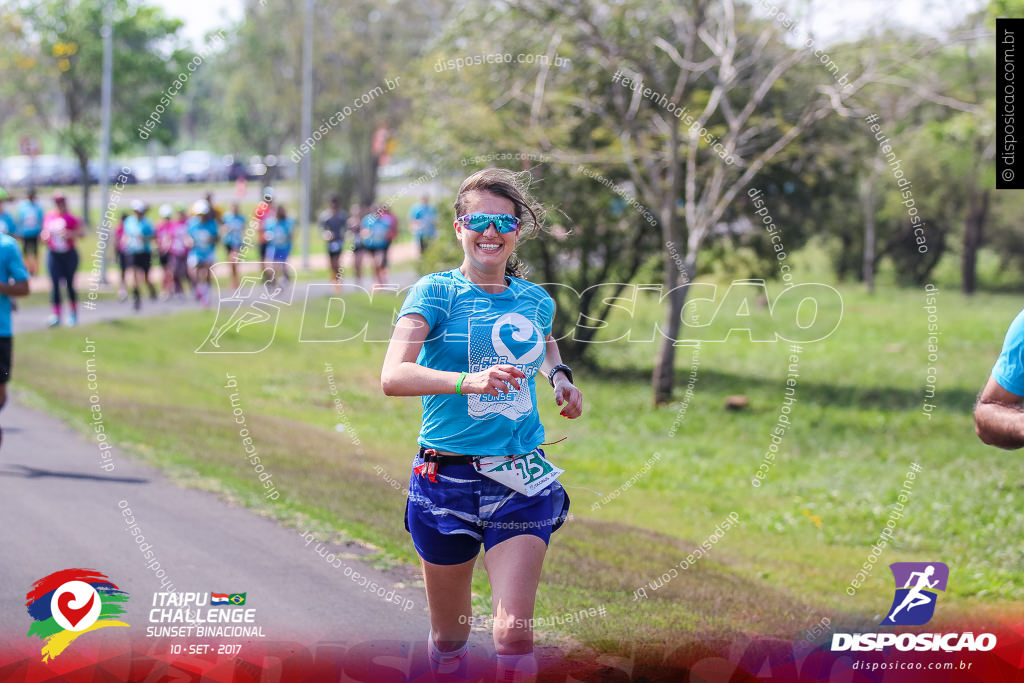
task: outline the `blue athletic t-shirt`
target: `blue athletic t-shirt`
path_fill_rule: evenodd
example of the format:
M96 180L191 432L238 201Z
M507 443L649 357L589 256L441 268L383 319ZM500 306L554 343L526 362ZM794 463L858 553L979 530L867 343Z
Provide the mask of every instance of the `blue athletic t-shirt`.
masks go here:
M1005 337L1001 353L994 366L991 374L998 384L1008 391L1019 396L1024 396L1024 310L1022 310L1010 325Z
M17 243L13 238L7 235L0 235L0 282L7 284L28 280L29 274L26 268ZM12 337L11 312L11 298L6 295L0 295L0 337Z
M21 237L26 238L38 237L41 231L44 214L42 207L38 203L23 199L18 206L18 222L19 224L18 233Z
M150 243L156 233L150 220L144 217L139 218L133 214L125 218L123 226L123 251L128 254L150 253Z
M197 262L212 262L215 257L215 245L218 235L218 227L216 221L212 219L204 221L201 216L194 216L189 219L187 228L189 236L193 239L191 254Z
M508 287L501 293L488 293L465 278L459 269L425 275L411 289L399 312L398 318L413 312L423 316L431 328L417 359L418 364L438 370L473 373L498 364L512 364L527 375L521 389L495 396L477 394L463 395L451 394L422 396L423 421L418 441L420 446L469 455L503 455L528 453L544 442L544 429L539 418L534 377L545 359L546 337L551 333L555 302L541 286L516 278L507 276Z

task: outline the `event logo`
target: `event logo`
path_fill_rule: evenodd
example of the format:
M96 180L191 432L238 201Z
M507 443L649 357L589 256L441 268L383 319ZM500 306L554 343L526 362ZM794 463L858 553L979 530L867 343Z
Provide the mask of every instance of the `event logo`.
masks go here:
M949 574L948 566L940 562L900 562L889 565L895 580L895 595L887 616L880 625L895 625L908 626L925 624L933 617L938 595L935 591L945 591Z
M274 340L282 307L291 305L294 292L295 270L290 264L275 264L282 267L289 286L282 286L271 282L275 272L273 263L257 263L259 274L243 276L234 292L229 296L218 299L217 315L205 340L196 348L195 353L257 353L269 347ZM214 277L214 281L219 291L221 277ZM218 263L211 268L211 274L222 264Z
M129 594L121 590L102 573L92 569L72 568L53 573L35 582L26 597L27 612L34 620L26 636L34 636L46 641L41 651L44 662L51 660L60 654L77 638L85 633L112 626L129 627L127 623L113 618L124 613Z

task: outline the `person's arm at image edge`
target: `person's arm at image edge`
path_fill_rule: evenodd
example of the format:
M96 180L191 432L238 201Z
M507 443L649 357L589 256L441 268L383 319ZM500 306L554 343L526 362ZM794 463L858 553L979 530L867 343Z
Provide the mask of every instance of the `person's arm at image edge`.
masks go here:
M1003 388L991 375L980 394L974 410L976 432L981 440L986 444L1009 450L1024 447L1024 398Z
M12 297L19 297L26 296L30 293L29 284L29 274L19 251L14 246L9 253L11 264L11 281L4 283L0 283L0 294Z
M18 280L11 283L0 283L0 294L15 297L27 296L30 292L28 279Z

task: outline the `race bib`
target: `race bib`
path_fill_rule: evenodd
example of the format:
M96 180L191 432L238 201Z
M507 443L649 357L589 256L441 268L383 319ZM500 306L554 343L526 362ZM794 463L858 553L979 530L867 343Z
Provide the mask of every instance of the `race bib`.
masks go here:
M478 471L485 476L529 497L544 489L565 471L546 460L539 450L535 449L532 453L512 458L505 456L483 456L478 459Z

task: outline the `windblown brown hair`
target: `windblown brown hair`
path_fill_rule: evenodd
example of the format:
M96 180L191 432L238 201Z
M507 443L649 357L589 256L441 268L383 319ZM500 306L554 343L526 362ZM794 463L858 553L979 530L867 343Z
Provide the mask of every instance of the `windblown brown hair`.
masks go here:
M528 171L516 172L501 168L487 168L476 172L465 179L460 187L454 202L455 217L466 215L467 194L474 192L487 192L510 200L515 206L514 214L520 220L519 235L520 241L534 237L545 228L543 224L545 212L543 208L529 193L529 186L533 176ZM524 278L528 272L526 265L520 261L517 254L513 252L506 263L505 275L520 278Z

